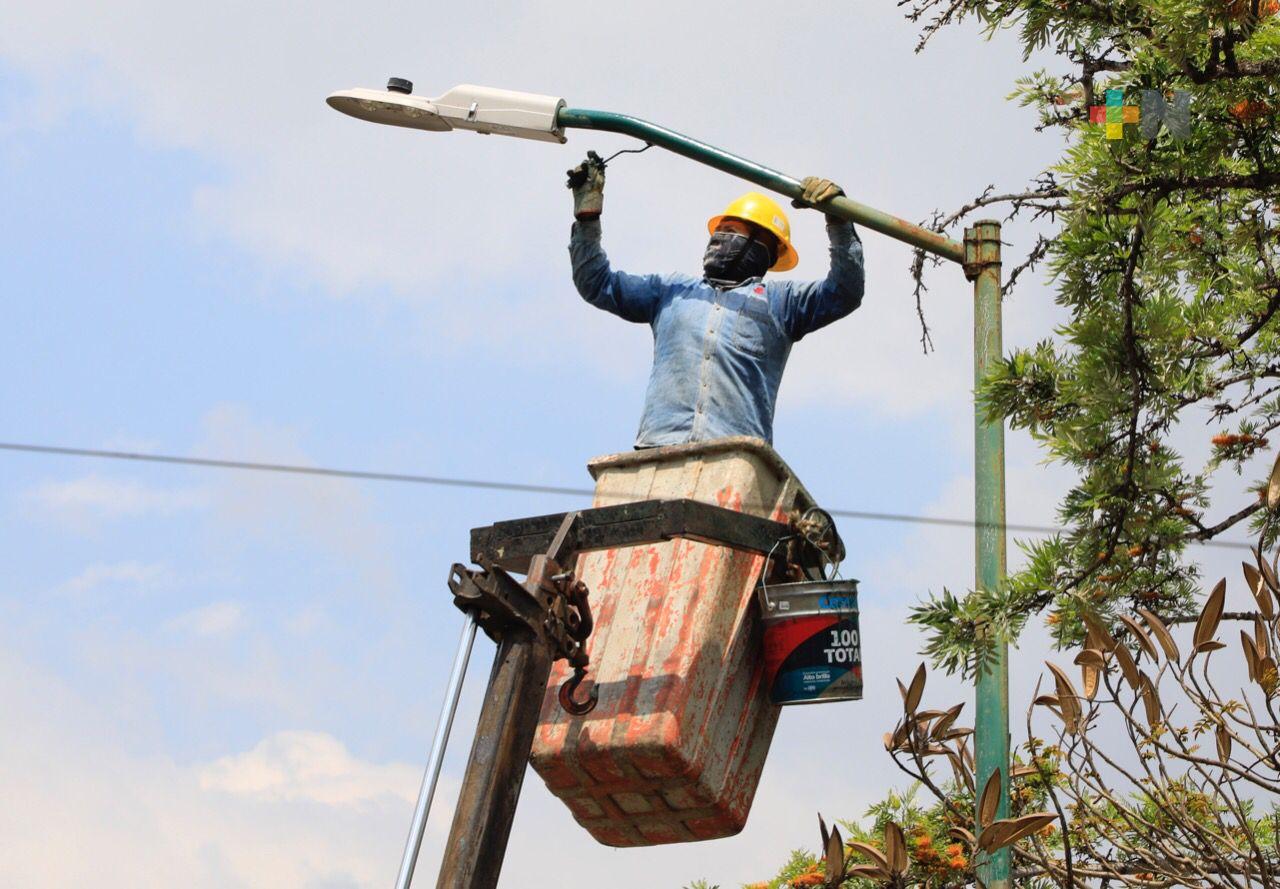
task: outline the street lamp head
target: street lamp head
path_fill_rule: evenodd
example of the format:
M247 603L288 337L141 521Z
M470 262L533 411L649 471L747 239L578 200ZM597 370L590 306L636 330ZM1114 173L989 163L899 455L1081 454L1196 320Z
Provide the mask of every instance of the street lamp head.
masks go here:
M431 131L465 129L484 134L497 134L561 143L566 141L556 117L566 101L561 98L469 85L456 86L438 98L427 99L411 95L412 83L400 78L392 78L386 91L358 88L334 92L326 99L330 106L348 115L371 122Z

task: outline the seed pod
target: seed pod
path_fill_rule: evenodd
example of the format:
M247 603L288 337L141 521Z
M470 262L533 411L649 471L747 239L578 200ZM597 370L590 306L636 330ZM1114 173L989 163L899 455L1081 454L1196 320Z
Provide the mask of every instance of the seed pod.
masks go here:
M1145 672L1140 672L1140 689L1139 693L1142 698L1148 723L1153 730L1159 723L1161 719L1161 707L1156 688Z
M1008 836L1014 831L1014 825L1010 819L1002 819L995 822L988 827L983 829L979 835L978 846L980 850L989 853L1006 845L1008 841Z
M1140 648L1148 655L1153 662L1158 662L1158 655L1154 644L1144 629L1133 619L1127 615L1119 615L1119 619L1128 629L1138 643Z
M1160 643L1168 659L1176 663L1180 663L1180 652L1171 634L1157 615L1147 609L1137 609Z
M1117 663L1121 666L1121 671L1131 688L1137 690L1139 686L1139 672L1132 656L1127 648L1122 645L1115 649L1114 653Z
M1259 660L1256 680L1269 697L1275 693L1277 685L1277 669L1275 660L1270 657L1264 657Z
M1262 574L1253 566L1246 562L1242 562L1242 568L1247 586L1257 602L1261 615L1269 622L1275 618L1275 602L1269 589L1265 584Z
M892 737L892 749L904 749L909 738L910 723L904 720L896 727Z
M881 880L888 879L891 875L881 868L869 865L857 865L847 869L846 876L870 880Z
M1218 628L1224 608L1226 582L1223 578L1216 585L1206 601L1196 625L1193 637L1193 650L1200 651L1211 641Z
M1101 651L1093 649L1085 649L1077 655L1074 662L1082 668L1082 679L1085 698L1092 701L1100 684L1100 676L1105 670L1105 659Z
M1268 586L1274 594L1280 591L1280 583L1277 579L1277 573L1274 565L1268 563L1262 556L1259 548L1255 547L1254 551L1259 568Z
M1066 730L1071 733L1076 733L1080 730L1082 713L1079 696L1066 673L1052 663L1045 662L1055 677L1058 697Z
M1272 468L1266 489L1265 502L1268 510L1276 510L1280 505L1280 454L1278 454Z
M1097 616L1088 610L1083 610L1081 616L1087 628L1087 647L1100 649L1105 652L1110 652L1119 644L1104 624Z
M905 839L901 827L894 822L890 821L885 824L884 836L886 856L890 869L899 875L905 874L909 866Z
M990 828L983 831L979 838L979 848L984 851L991 852L1012 844L1057 820L1057 816L1051 813L1036 813L1009 819L1002 819L992 824Z
M951 727L965 705L960 703L947 710L943 714L934 725L931 734L932 740L938 740Z
M1259 666L1261 659L1254 641L1245 630L1240 632L1243 652L1248 670L1249 679L1252 681L1257 681L1259 677Z
M869 844L861 842L852 841L847 844L849 848L861 854L870 859L887 875L889 872L888 861L882 851Z
M959 783L963 784L971 794L975 791L975 786L974 777L965 764L961 756L953 752L948 751L947 755Z
M922 696L925 684L926 672L925 664L921 663L914 675L909 688L904 688L899 680L899 686L904 702L904 709L907 714L913 714Z
M827 841L825 859L827 877L832 878L845 873L845 861L844 844L838 827L834 827Z
M1048 812L1024 814L1012 820L1016 827L1015 832L1007 839L1009 845L1023 838L1039 831L1058 820L1058 816Z
M1001 778L1001 772L997 769L991 773L985 785L982 793L978 801L976 813L979 826L984 830L994 821L1000 800Z

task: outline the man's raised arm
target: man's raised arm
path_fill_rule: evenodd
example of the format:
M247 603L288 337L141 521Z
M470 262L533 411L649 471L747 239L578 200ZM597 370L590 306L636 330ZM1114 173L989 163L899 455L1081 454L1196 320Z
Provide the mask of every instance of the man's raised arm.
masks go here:
M638 276L612 270L607 256L601 244L601 217L603 203L604 167L595 152L589 152L588 161L569 171L568 186L573 190L575 222L572 228L569 247L574 285L586 302L633 322L651 323L664 286L660 275Z
M826 225L830 246L830 268L825 280L809 282L785 282L787 292L782 308L782 321L785 332L792 341L798 341L805 335L848 315L860 306L864 292L865 282L862 244L853 223L833 216L826 216ZM843 194L843 190L828 181L811 177L804 180L806 198L814 204L838 194Z

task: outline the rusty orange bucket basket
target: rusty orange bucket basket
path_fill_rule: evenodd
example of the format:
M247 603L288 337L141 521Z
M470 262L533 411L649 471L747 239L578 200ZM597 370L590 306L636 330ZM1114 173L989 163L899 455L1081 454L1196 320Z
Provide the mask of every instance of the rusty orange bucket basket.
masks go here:
M570 673L563 661L553 669L532 751L531 764L552 792L566 803L576 820L600 842L612 846L639 846L720 838L737 833L745 825L780 711L769 699L762 649L762 625L755 594L766 556L688 539L590 552L580 557L576 573L588 586L597 627L589 642L592 677L599 694L597 708L585 716L572 716L558 705L556 690ZM588 468L596 480L595 507L650 499L689 498L782 521L793 511L813 506L811 498L779 456L762 440L739 437L611 455L591 460Z

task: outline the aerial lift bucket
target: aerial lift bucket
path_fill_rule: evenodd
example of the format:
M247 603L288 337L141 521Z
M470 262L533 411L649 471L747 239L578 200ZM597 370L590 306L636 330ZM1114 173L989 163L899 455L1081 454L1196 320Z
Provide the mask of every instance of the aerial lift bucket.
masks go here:
M815 507L788 468L764 442L739 438L604 457L589 464L599 483L595 508L510 520L471 530L471 558L478 568L454 564L447 583L456 605L467 617L398 879L400 889L409 886L476 627L498 643L436 889L495 889L528 761L598 840L614 845L640 845L714 838L737 832L745 822L777 719L778 702L770 702L768 688L777 672L761 655L761 612L754 605L754 590L785 611L827 591L815 604L824 630L853 619L848 657L828 657L833 664L856 660L856 583L825 580L825 567L844 553L830 516ZM806 694L825 698L818 672L801 666L815 681ZM593 634L596 608L607 634ZM790 598L766 598L765 577L770 590Z
M597 704L586 716L569 713L557 702L557 690L569 673L563 664L552 670L530 761L548 787L599 842L613 846L639 846L710 839L736 834L745 824L778 719L779 707L770 701L762 649L762 622L756 589L769 556L706 541L678 538L591 552L579 556L576 573L588 586L597 626L588 644ZM785 523L814 504L810 496L776 452L760 439L738 437L623 453L591 460L588 468L596 480L595 507L645 500L688 498Z

